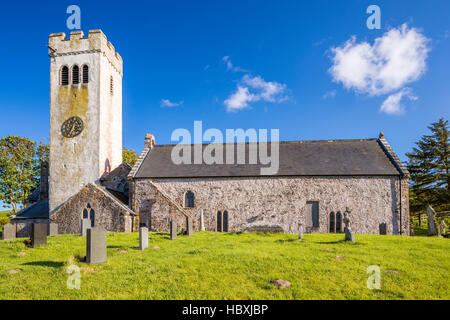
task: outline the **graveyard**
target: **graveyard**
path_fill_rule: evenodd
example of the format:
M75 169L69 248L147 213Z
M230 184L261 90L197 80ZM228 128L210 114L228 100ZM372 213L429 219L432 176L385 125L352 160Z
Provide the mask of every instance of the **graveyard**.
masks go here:
M108 233L106 241L106 262L98 264L89 264L85 262L87 236L75 235L59 235L47 237L46 244L34 248L26 244L26 238L0 241L0 299L214 299L294 299L298 300L323 299L450 299L450 244L448 239L436 237L413 237L370 235L355 235L355 242L344 241L344 234L305 234L300 242L296 234L270 233L218 233L202 231L189 236L179 233L172 241L169 233L142 233L149 243L141 242L139 232L127 233ZM367 268L371 265L378 265L381 270L381 288L373 290L367 289ZM68 288L67 282L71 275L67 272L75 265L80 269L80 286L79 290ZM273 282L278 278L291 283L287 288L276 287Z

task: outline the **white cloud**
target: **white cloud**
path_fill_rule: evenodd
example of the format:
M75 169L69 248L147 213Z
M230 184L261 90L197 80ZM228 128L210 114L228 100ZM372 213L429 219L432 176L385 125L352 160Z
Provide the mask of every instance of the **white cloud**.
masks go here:
M258 76L252 77L248 75L244 75L240 83L237 87L237 91L230 95L224 102L228 112L238 111L247 108L250 102L262 101L271 102L281 102L286 100L288 96L284 95L287 85L276 82L266 82L262 77Z
M332 98L336 96L337 92L336 90L332 90L327 92L323 95L323 97L321 98L325 99Z
M229 56L224 56L222 59L222 61L226 64L227 70L230 70L234 72L248 72L248 71L237 66L235 66L233 65Z
M184 101L176 102L172 102L168 99L161 99L161 106L164 107L177 107L183 105Z
M429 40L415 28L408 28L405 23L401 27L392 29L374 41L373 46L366 42L356 43L356 38L353 37L341 46L332 48L333 58L332 56L333 65L329 70L335 82L341 82L348 89L352 89L360 93L366 93L372 96L386 94L400 89L409 83L418 80L426 70L426 60L429 49L427 45Z
M419 99L414 95L413 96L412 92L410 88L405 88L400 91L396 93L389 96L388 97L383 103L380 109L381 112L384 112L388 114L400 114L404 113L404 105L401 104L403 97L407 98L410 100L415 100Z

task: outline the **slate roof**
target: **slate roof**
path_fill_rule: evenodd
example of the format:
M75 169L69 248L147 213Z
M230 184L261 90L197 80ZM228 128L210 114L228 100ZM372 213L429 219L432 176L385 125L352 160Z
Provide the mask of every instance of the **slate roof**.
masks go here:
M10 217L13 219L39 219L37 218L48 219L49 217L49 201L47 200L43 200L32 204L18 212L14 215Z
M394 176L407 174L407 170L401 170L396 162L397 157L391 149L387 149L380 139L362 139L358 140L335 140L279 142L279 170L275 176ZM147 151L139 166L133 169L131 178L183 178L206 177L252 177L261 176L260 168L269 166L260 164L248 164L249 143L245 143L246 164L217 164L210 165L204 164L174 164L171 159L171 153L175 145L157 145ZM224 163L226 158L226 146L224 152ZM236 146L241 144L234 143L236 159ZM202 144L203 151L208 144ZM191 145L192 155L195 145ZM270 142L267 149L270 155Z

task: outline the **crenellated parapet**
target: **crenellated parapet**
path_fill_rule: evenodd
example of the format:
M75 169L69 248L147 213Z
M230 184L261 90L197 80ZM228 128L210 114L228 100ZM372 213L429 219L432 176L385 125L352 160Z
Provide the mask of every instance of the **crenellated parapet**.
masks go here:
M55 57L91 53L102 53L119 73L123 76L123 62L121 57L118 52L116 52L114 47L102 31L98 29L99 30L89 30L88 37L84 37L83 31L74 31L70 33L70 38L66 39L66 33L54 33L49 35L49 52L50 56Z

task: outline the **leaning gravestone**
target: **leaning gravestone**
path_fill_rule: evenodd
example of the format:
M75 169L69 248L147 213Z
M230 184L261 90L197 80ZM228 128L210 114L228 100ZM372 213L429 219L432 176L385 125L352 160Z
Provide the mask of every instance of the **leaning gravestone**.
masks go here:
M2 240L11 240L16 238L16 229L15 225L9 224L7 224L3 226L2 236Z
M442 220L440 225L440 229L441 235L445 236L446 234L446 229L447 225L444 220Z
M49 223L48 226L48 236L53 236L58 234L58 224L54 223Z
M189 236L193 235L193 229L192 218L188 217L186 218L186 222L187 228L186 235Z
M140 227L139 232L139 249L141 250L145 250L147 247L148 249L148 228L146 227Z
M428 206L427 210L428 222L428 235L431 236L439 236L440 234L439 226L436 219L436 214L434 210L431 206Z
M47 224L39 224L33 223L32 226L31 243L32 247L34 247L43 246L47 244L47 228L48 228Z
M101 264L107 261L107 231L97 227L98 228L91 228L87 229L86 263L90 264Z
M81 236L86 236L87 234L87 230L92 227L92 224L90 219L82 219L81 222Z
M177 225L175 220L171 220L170 223L170 239L172 240L176 240L177 236Z
M353 233L352 233L350 225L351 223L349 216L350 210L349 212L348 207L344 213L344 216L343 221L345 225L344 231L345 233L345 241L350 241L355 242Z

